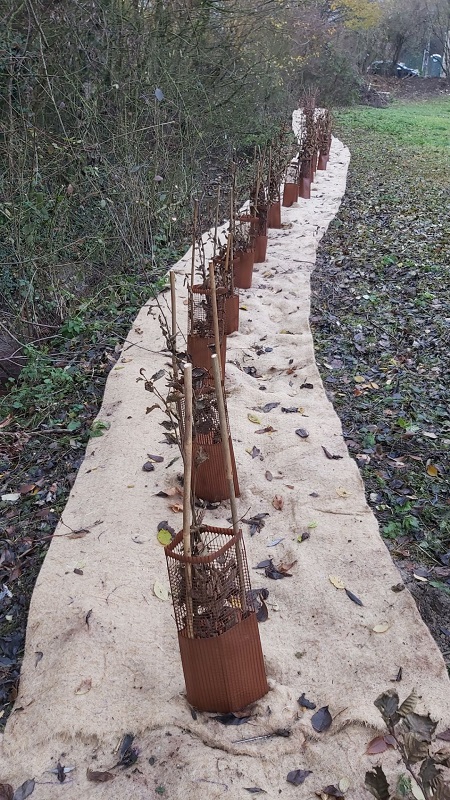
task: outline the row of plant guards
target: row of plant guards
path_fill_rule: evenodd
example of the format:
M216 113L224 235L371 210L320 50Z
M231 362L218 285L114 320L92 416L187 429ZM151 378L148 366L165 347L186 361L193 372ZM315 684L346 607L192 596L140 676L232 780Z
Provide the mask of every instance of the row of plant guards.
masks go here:
M293 143L285 127L263 152L256 151L254 175L245 214L235 209L236 171L232 168L229 190L230 223L225 243L219 241L218 228L220 185L217 192L217 209L212 259L207 264L199 231L199 204L195 202L191 272L188 284L188 325L185 354L178 351L177 337L175 273L171 272L171 323L162 314L160 321L173 360L168 396L164 398L155 384L161 373L145 380L145 387L162 401L169 417L171 434L179 445L183 458L183 528L166 547L165 551L188 702L194 709L226 713L240 710L264 696L268 690L255 605L258 593L252 592L243 538L238 519L236 499L240 494L224 388L227 335L239 329L239 288L250 289L252 282L253 264L265 261L268 227L281 228L280 186L286 163L291 162ZM204 523L205 506L230 500L232 528L220 528ZM313 112L314 130L318 124Z
M329 158L332 136L331 132L332 126L332 118L328 109L316 109L314 94L309 94L305 96L302 112L302 122L299 145L299 152L297 158L291 162L286 171L283 195L283 207L289 207L300 198L310 199L311 185L314 181L317 171L326 170Z

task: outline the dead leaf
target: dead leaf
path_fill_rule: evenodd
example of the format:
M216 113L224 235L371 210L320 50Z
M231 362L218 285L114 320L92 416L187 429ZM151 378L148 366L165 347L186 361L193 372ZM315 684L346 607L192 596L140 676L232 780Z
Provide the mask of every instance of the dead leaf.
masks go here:
M326 447L322 446L322 448L327 458L331 460L338 460L343 458L343 456L330 453L330 451L328 451Z
M286 781L290 783L297 786L303 784L305 780L313 771L307 770L298 769L289 772L287 776Z
M266 471L265 473L265 477L269 482L273 480L273 476L271 472L270 471Z
M328 705L321 708L312 716L311 721L312 726L316 732L323 732L329 729L332 723L332 717L329 711Z
M275 495L272 501L272 506L277 510L282 511L284 506L284 502L283 498L279 495Z
M143 464L142 469L145 472L151 472L155 470L155 466L154 465L151 461L148 461Z
M165 601L169 600L170 594L167 588L157 581L154 582L153 589L154 594L159 600Z
M272 426L271 426L267 426L264 428L260 429L254 432L257 434L272 433L277 432Z
M383 633L387 631L391 626L391 623L387 622L388 621L383 621L372 628L373 632L378 633Z
M69 539L73 540L83 538L90 532L89 529L81 529L73 531L66 537Z
M305 439L309 437L309 434L307 430L302 428L298 428L300 429L296 429L295 432L299 437Z
M250 413L247 416L248 420L254 424L261 424L261 421L257 415Z
M147 456L150 460L155 462L157 463L161 463L164 461L164 457L163 457L159 455L155 455L147 454Z
M442 732L436 735L436 738L445 741L450 742L450 727Z
M13 416L11 415L9 415L6 417L1 421L0 422L0 429L7 427L13 420ZM6 784L2 784L6 786L8 785Z
M335 588L340 589L345 589L345 584L340 577L332 575L329 575L329 580Z
M356 595L346 588L345 587L345 592L351 601L360 606L364 606L362 602Z
M31 795L34 790L35 786L35 779L28 779L20 786L15 791L13 796L13 800L24 800Z
M439 470L437 466L431 463L427 465L426 470L427 474L432 477L434 477L438 476L439 472Z
M334 785L329 785L324 788L323 788L321 793L326 796L328 797L343 798L344 794L340 788Z
M313 710L317 707L316 704L305 697L305 693L302 693L297 702L300 706L309 710Z
M111 772L91 770L88 767L86 774L87 780L94 782L106 782L112 780L115 776Z
M174 503L174 504L169 505L169 509L175 513L179 513L183 512L183 505L178 503Z
M87 678L82 681L81 682L75 691L76 696L77 695L84 695L88 693L91 689L92 687L92 680L91 678Z
M11 785L2 783L1 785L0 783L0 800L13 800L14 791ZM0 427L5 427L2 425L0 425Z
M146 408L146 414L148 414L150 413L157 408L159 409L161 407L156 403L151 406Z
M351 496L352 493L344 488L342 487L338 487L336 490L336 494L340 497L345 498Z

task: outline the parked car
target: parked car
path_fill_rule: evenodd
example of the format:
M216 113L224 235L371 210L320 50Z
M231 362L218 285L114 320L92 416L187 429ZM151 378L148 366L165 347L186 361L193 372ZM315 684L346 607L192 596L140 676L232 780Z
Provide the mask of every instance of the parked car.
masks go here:
M402 62L393 63L386 61L374 61L368 68L367 73L386 76L396 76L401 78L406 77L419 77L420 72L416 69L408 67Z

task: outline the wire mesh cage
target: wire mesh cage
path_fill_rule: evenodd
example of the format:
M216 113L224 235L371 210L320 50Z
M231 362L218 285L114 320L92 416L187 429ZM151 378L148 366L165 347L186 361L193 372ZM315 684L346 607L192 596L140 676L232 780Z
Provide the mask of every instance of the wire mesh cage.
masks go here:
M210 289L203 285L195 285L189 288L189 321L188 334L193 334L205 338L214 336L213 312L212 303L212 293ZM219 335L223 336L224 330L225 300L226 290L225 286L218 286L216 290L217 307L219 327Z
M178 534L170 545L165 549L176 622L178 631L187 635L188 629L187 587L189 583L189 594L191 601L189 612L192 616L190 623L194 638L210 638L223 634L255 610L241 530L236 536L231 529L202 526L191 534L191 557L184 556L182 532ZM190 566L190 576L187 582L186 565Z
M216 352L213 317L212 296L211 290L202 285L195 285L189 289L187 352L194 367L200 367L212 371L211 355ZM219 333L220 356L223 379L225 372L226 350L226 337L224 332L225 324L225 307L226 291L225 287L217 287L216 292L218 317Z
M225 713L243 708L266 694L268 689L260 640L241 530L236 534L230 529L203 526L191 531L191 556L184 555L183 532L179 533L165 550L188 702L199 710Z

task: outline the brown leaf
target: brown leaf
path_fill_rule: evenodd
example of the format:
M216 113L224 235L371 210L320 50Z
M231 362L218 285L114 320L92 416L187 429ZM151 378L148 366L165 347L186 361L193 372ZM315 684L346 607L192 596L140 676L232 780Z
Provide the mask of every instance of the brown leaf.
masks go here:
M179 513L183 512L183 505L178 503L174 503L174 504L169 505L169 509L173 511L175 513Z
M2 783L1 785L0 783L0 800L13 800L14 791L11 785Z
M0 421L0 429L1 429L8 426L13 420L13 416L12 415L8 415L7 417ZM3 784L4 786L8 786L7 784Z
M287 564L283 563L280 564L277 568L278 571L282 573L286 574L290 573L291 569L296 565L297 561L298 560L294 560L294 561Z
M279 495L275 495L272 501L272 506L277 510L282 511L284 506L284 502L283 498Z
M450 742L450 727L442 732L436 735L436 738L445 741Z
M270 471L266 471L265 473L265 477L269 482L273 480L273 476L271 472Z
M106 782L110 780L114 779L115 776L111 773L107 771L102 771L90 770L88 767L86 774L87 780L94 782Z
M87 678L82 681L81 682L75 691L75 694L79 695L83 695L88 693L91 690L92 686L92 680L91 678Z
M379 754L384 752L388 749L388 745L385 740L384 736L379 736L370 741L366 750L366 755L372 755Z
M80 529L78 530L73 531L66 537L71 540L83 538L90 532L89 529Z
M20 485L19 491L21 495L24 495L30 493L35 488L35 484L33 483L28 483L30 484L25 484L21 486Z
M343 458L343 456L339 455L332 454L326 447L322 446L322 448L327 458L333 460L338 460Z

